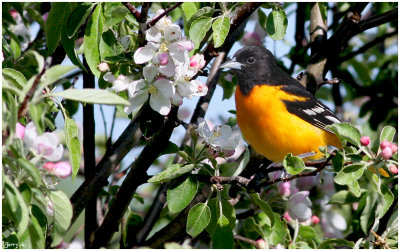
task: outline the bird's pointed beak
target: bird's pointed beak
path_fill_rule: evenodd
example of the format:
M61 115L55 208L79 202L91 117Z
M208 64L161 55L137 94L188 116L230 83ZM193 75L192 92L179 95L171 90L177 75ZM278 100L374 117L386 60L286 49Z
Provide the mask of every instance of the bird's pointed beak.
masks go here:
M238 69L240 70L242 66L242 64L236 61L236 58L231 59L233 60L228 61L221 65L220 66L219 68L225 68Z

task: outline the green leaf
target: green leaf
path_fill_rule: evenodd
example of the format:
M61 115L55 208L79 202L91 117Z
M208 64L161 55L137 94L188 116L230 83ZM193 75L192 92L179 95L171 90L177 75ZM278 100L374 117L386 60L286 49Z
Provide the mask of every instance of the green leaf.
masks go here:
M23 158L19 158L17 161L20 167L21 167L28 173L30 178L32 178L35 187L39 186L42 182L42 179L38 170L32 163L27 160Z
M284 38L286 33L286 30L288 22L287 17L284 11L282 10L273 10L268 16L267 20L266 31L269 36L273 39L276 40L280 40Z
M21 49L20 42L16 35L12 33L8 33L8 36L9 34L11 40L10 43L10 47L13 53L14 58L17 59L21 54Z
M327 14L328 4L325 2L326 3L320 2L318 3L321 15L323 20L326 20L327 18Z
M68 57L74 65L78 66L80 68L86 72L87 72L87 70L83 65L78 56L75 47L75 39L73 38L69 38L67 34L67 26L63 24L61 35L61 42L64 49ZM71 10L69 9L67 12L64 23L66 23L67 19L70 14Z
M354 145L359 147L360 145L360 141L361 135L358 129L352 125L348 123L336 123L338 124L333 124L326 127L331 130L337 135L341 142L343 146L347 144L345 143L348 142Z
M78 67L71 65L56 65L54 66L53 66L47 70L46 71L41 78L41 82L39 88L40 89L42 89L54 83L59 80L65 75Z
M19 186L19 190L26 204L26 205L30 205L31 200L32 196L32 192L28 184L24 183L23 183Z
M72 180L74 181L79 169L81 160L81 145L78 137L78 133L79 131L77 126L74 120L70 118L66 117L65 120L65 130L66 144L69 151L69 159L72 169Z
M327 239L321 243L318 247L318 249L326 249L332 247L347 247L351 248L354 246L354 242L348 241L344 239L340 239L330 238L332 239ZM334 244L336 244L336 246L330 246Z
M122 53L124 49L118 42L112 30L108 30L101 35L100 40L99 48L100 54L102 61L103 61L107 58L116 56Z
M167 194L167 203L169 211L173 213L177 213L183 210L192 200L196 194L198 189L198 181L194 175L190 175L187 177L183 177L173 181L168 187Z
M214 47L217 48L221 46L224 42L229 32L230 28L230 21L228 17L224 16L218 18L212 23L213 35Z
M20 72L11 68L4 68L3 70L2 68L3 77L9 81L16 87L19 89L22 89L27 83L27 81L23 74Z
M91 3L81 3L75 8L69 16L67 22L67 28L66 30L68 38L72 38L77 32L82 25L83 25L90 14L92 10L96 5L97 4Z
M194 13L188 21L188 24L190 27L194 20L199 19L201 17L212 17L215 11L213 8L207 6L207 7L200 8L196 13Z
M212 248L215 249L229 249L233 248L234 244L234 238L232 230L229 225L229 220L223 215L221 215L218 220L216 226L215 232L212 236Z
M209 17L202 17L193 21L193 22L190 27L189 32L189 36L192 41L196 44L196 47L201 43L204 38L206 34L209 30L211 28L213 19Z
M358 180L363 174L365 169L363 164L359 164L357 163L355 164L351 164L345 167L338 173L334 179L334 180L337 184L344 185L348 185L350 186Z
M83 89L68 89L64 91L55 93L48 94L51 96L59 96L64 98L81 102L86 103L96 104L119 105L126 105L124 106L130 105L128 101L122 98L118 95L110 92L106 90L102 90L87 88Z
M312 243L316 243L318 244L322 241L320 241L316 232L314 228L310 226L302 225L300 225L298 236L296 240L296 243L303 241L309 244L311 247L315 245Z
M130 21L127 19L132 15L126 7L119 2L105 2L104 5L104 13L105 21L104 26L108 28L110 28L114 25L120 23L124 20Z
M161 183L169 181L189 172L191 172L196 166L192 164L186 165L175 164L171 165L165 170L155 175L147 181L153 183Z
M193 2L184 2L181 6L182 9L184 13L186 20L189 20L197 11L197 7L195 3Z
M273 221L274 223L271 229L269 229L266 233L268 243L269 243L276 246L277 245L285 242L286 237L287 233L285 225L281 219L280 218L279 214L275 213L274 214Z
M259 23L261 27L263 27L264 30L266 30L267 24L267 17L263 10L260 7L258 10Z
M193 237L197 236L199 234L206 228L210 221L211 217L211 212L209 207L204 203L199 203L190 209L187 220L186 228L186 232Z
M348 191L343 190L338 192L333 195L328 203L329 204L346 204L353 203L358 201L358 198L354 196Z
M332 165L335 172L339 172L343 167L345 163L345 160L343 155L341 151L336 151L336 155L332 158Z
M99 47L101 35L103 31L104 18L102 10L102 4L98 4L89 21L86 28L84 38L84 52L87 63L90 69L95 76L99 77L101 73L97 68L97 66L100 62L100 56Z
M365 234L368 234L372 225L375 220L376 211L378 204L378 197L377 193L368 193L365 199L365 204L363 208L361 205L364 203L359 202L359 207L361 206L362 212L360 218L360 222L361 228Z
M32 248L37 249L44 249L45 247L45 235L38 221L35 216L31 215L30 221L28 226L28 230Z
M62 26L65 25L64 20L66 13L70 7L70 3L66 2L53 2L46 22L45 29L46 38L48 50L50 55L54 52L57 47L61 37Z
M210 200L208 204L210 209L211 215L211 219L209 224L206 228L207 232L211 235L213 235L215 231L216 227L217 221L220 217L220 202L218 199L214 198ZM231 229L234 229L236 225L236 214L234 208L227 200L223 199L221 199L222 210L222 214L228 219Z
M380 142L384 141L385 140L392 142L395 134L396 133L396 129L393 127L389 126L385 126L382 130L380 136Z
M264 201L260 198L258 193L249 193L250 197L254 202L256 204L260 207L269 218L271 222L272 226L275 222L275 216L273 211L269 205L268 202Z
M70 225L72 217L72 207L70 201L68 197L64 192L58 190L56 191L50 191L49 196L54 206L54 218L53 227L51 231L51 235L52 239L51 247L54 247L60 244L60 243L64 238L67 231Z
M295 175L299 173L305 169L305 165L303 161L300 157L294 156L290 153L286 155L284 160L283 162L283 166L284 166L286 171L290 174Z
M24 200L24 199L19 191L9 179L7 176L2 176L5 180L4 198L2 202L4 207L3 210L9 211L10 215L6 215L13 220L13 221L18 230L18 236L21 237L27 229L29 221L29 210Z
M167 146L160 154L160 156L163 155L167 154L176 153L179 151L179 147L174 143L170 141L169 141Z
M390 189L388 188L386 184L382 184L381 187L381 192L379 195L378 199L379 201L376 212L377 212L377 216L376 217L377 219L381 219L386 213L394 201L394 196Z
M349 189L352 194L358 198L359 196L360 198L361 193L361 189L359 184L357 180L356 182L355 182L351 185L348 186Z
M244 229L245 229L247 233L247 231L251 232L255 232L259 234L260 236L264 237L265 235L265 234L261 226L255 221L254 217L247 217L244 223Z

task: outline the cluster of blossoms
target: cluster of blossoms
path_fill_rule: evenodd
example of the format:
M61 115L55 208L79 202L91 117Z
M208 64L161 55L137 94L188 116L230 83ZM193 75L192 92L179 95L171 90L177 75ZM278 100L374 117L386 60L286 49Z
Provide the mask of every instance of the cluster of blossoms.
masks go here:
M197 80L191 80L205 65L204 55L196 54L189 58L189 53L194 47L194 43L182 36L181 30L179 26L173 23L169 17L164 16L152 27L146 31L146 39L148 42L144 47L138 48L134 54L134 62L137 64L147 64L143 69L143 79L135 80L133 76L127 76L121 75L116 78L110 73L104 74L104 79L113 84L112 90L116 92L127 90L129 98L130 106L125 108L125 112L135 114L150 97L150 105L152 109L158 112L162 115L167 115L171 108L171 104L178 106L182 104L185 97L190 99L193 96L204 96L208 90L207 86ZM165 11L161 9L156 13L156 17ZM108 70L105 66L103 69Z
M398 146L390 141L385 140L381 142L380 147L381 153L380 151L380 156L385 160L387 160L391 158L398 150ZM365 146L369 146L370 142L370 138L367 136L362 136L360 140L361 145ZM398 169L396 165L391 165L388 170L394 174L396 174L398 173Z
M25 127L19 123L16 124L16 134L18 138L22 139L27 147L35 156L39 156L43 158L48 161L43 166L43 168L52 174L60 178L64 178L68 177L71 173L71 166L68 162L62 161L58 161L63 157L64 148L59 139L57 133L53 132L46 132L38 136L37 130L33 122L29 122Z
M214 157L230 157L235 153L235 149L239 143L240 138L240 134L234 134L230 126L226 125L215 126L211 129L206 121L202 119L199 119L198 127L196 130L200 137L202 137L204 141L207 145L209 150L210 155Z

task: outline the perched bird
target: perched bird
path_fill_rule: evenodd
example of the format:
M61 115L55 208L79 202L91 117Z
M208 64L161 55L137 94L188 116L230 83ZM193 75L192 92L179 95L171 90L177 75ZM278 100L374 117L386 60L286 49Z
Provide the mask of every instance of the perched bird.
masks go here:
M323 158L323 153L319 151L319 147L329 145L342 148L340 141L332 131L326 128L326 126L340 121L329 108L316 98L301 84L279 68L272 53L263 47L247 46L236 52L233 59L220 66L222 68L231 68L238 78L238 87L235 94L237 119L238 124L246 141L259 153L275 163L280 163L289 152L295 155L308 155L307 160L317 160Z

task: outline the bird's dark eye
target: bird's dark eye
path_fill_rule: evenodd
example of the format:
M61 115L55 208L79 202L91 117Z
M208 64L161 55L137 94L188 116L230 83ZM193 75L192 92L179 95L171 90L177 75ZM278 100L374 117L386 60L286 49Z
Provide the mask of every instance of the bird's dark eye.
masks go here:
M249 57L247 60L247 61L249 64L253 64L255 62L255 58L253 57Z

